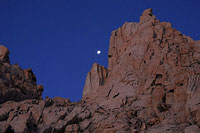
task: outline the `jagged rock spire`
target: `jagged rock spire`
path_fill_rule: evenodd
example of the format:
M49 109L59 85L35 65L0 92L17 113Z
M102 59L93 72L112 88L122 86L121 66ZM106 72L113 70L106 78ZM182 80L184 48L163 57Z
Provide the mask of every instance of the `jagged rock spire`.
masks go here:
M103 86L105 83L105 81L107 77L107 69L103 66L99 65L96 63L94 63L92 67L90 72L88 72L86 79L84 88L82 97L83 99L90 96L91 94L96 93L98 87Z
M141 24L147 21L151 20L155 20L156 18L153 14L153 13L151 8L144 10L141 16L140 17L140 22Z

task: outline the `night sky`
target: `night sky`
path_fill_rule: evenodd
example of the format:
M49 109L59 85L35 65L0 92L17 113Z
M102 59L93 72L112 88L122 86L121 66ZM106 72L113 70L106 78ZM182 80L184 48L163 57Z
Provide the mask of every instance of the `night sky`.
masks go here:
M32 68L37 78L37 83L44 85L45 89L44 88L43 99L47 96L51 98L58 96L71 99L71 101L77 101L81 99L87 72L89 72L93 63L96 62L107 67L107 57L109 44L109 40L111 32L121 26L125 22L138 22L142 11L147 8L153 8L153 12L159 20L164 21L171 22L173 27L196 40L200 40L200 0L0 0L0 44L2 44L9 48L10 52L10 59L12 64L19 64L23 69ZM97 50L101 50L101 54L97 55Z

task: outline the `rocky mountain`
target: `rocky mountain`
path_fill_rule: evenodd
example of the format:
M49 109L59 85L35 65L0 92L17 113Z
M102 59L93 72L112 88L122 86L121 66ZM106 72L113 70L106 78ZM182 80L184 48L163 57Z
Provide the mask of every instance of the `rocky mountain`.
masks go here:
M88 133L92 132L103 133L135 133L139 132L144 133L200 133L200 125L200 41L196 41L174 29L169 22L160 22L152 13L152 9L147 9L141 14L139 23L126 23L116 30L111 33L110 44L108 55L108 69L95 63L88 74L86 80L81 101L77 102L72 102L68 99L57 97L51 99L47 97L44 101L41 97L44 86L36 84L36 78L31 69L23 70L17 65L11 65L8 56L9 52L7 48L1 45L0 50L0 133L54 133L83 132Z

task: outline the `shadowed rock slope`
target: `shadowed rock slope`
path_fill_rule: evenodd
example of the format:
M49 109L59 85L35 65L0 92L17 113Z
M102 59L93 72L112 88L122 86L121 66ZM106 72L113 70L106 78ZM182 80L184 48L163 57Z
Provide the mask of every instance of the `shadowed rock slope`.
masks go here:
M200 125L200 41L194 41L189 37L172 28L171 24L167 22L160 22L152 13L152 9L147 9L141 14L139 23L126 23L116 30L111 33L110 44L108 55L108 69L95 63L87 76L83 93L82 100L78 102L72 102L68 99L57 97L53 99L47 97L44 101L40 98L44 87L36 84L36 79L31 69L23 70L18 66L9 64L8 51L4 46L0 46L0 128L0 132L31 133L43 133L94 132L101 132L105 133L118 132L132 133L136 132L147 133L200 133Z
M0 46L0 104L4 102L12 100L15 101L21 101L27 99L41 99L42 92L43 90L43 86L41 85L37 85L36 82L36 78L31 69L22 70L17 64L15 65L11 65L9 59L9 50L5 47L1 45Z

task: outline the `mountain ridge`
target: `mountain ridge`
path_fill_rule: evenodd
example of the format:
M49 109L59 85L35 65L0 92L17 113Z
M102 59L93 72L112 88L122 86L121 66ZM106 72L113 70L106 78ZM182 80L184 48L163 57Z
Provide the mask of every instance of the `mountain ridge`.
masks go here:
M37 85L35 77L31 69L23 70L18 66L10 64L8 55L9 51L4 46L0 46L1 80L0 97L0 132L33 133L61 132L102 132L106 133L115 132L127 132L158 133L162 132L171 133L177 132L194 133L200 132L200 97L200 41L195 41L191 38L172 28L171 24L167 22L160 22L153 14L151 8L143 11L139 23L131 22L127 22L111 33L108 55L108 69L96 63L94 63L86 78L82 99L78 102L70 102L70 100L60 97L41 99L43 89L43 85Z

